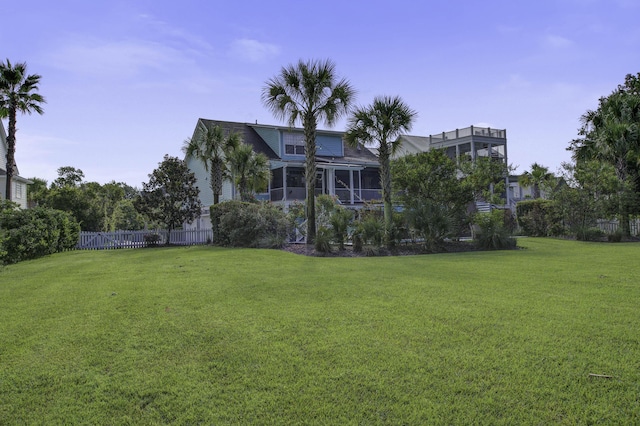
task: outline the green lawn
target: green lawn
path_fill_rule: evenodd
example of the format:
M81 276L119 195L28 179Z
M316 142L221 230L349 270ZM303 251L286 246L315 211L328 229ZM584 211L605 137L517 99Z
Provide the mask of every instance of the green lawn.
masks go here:
M0 424L412 424L638 424L640 420L640 244L585 243L544 239L520 239L525 250L376 258L309 258L278 251L227 249L205 247L69 252L0 269ZM589 377L593 373L612 377Z

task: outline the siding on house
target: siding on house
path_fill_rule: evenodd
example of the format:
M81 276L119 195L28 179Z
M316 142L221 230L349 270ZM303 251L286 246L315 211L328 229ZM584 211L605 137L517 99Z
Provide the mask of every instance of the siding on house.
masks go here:
M27 202L27 197L28 185L33 182L19 176L17 165L15 165L14 174L12 181L12 201L17 203L21 208L25 209L28 207ZM6 132L3 124L0 120L0 199L6 199L6 157L8 149Z

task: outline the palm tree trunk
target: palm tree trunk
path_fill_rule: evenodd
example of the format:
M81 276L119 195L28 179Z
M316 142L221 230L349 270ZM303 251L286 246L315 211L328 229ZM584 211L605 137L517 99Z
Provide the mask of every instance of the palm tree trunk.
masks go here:
M380 177L384 210L384 236L385 244L389 250L392 248L391 230L393 221L393 208L391 198L391 185L390 162L387 141L381 141L379 149Z
M210 175L210 184L213 194L213 203L214 205L219 203L220 196L222 191L222 185L223 187L222 180L223 180L222 173L221 165L216 162L212 161Z
M13 107L9 107L9 124L7 137L6 172L6 185L5 198L10 201L12 198L12 182L15 171L14 169L15 159L15 144L16 122L16 109Z
M303 125L305 138L305 168L306 190L306 217L307 221L306 230L306 244L314 244L316 236L316 222L315 201L316 167L315 159L316 155L316 122L315 117L305 117Z

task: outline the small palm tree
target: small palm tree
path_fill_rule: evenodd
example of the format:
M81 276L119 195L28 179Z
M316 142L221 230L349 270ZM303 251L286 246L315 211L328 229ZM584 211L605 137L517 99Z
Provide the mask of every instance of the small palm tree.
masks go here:
M540 189L553 183L554 174L549 172L547 167L534 163L531 166L531 171L525 171L519 179L519 183L524 186L532 187L532 195L534 199L540 198Z
M253 194L267 188L271 176L268 157L261 153L256 153L251 145L242 143L228 155L229 168L238 192L242 201L249 201L253 198Z
M304 130L305 144L305 160L307 239L307 244L313 244L316 233L315 200L316 170L315 158L316 154L316 132L318 121L324 121L330 128L342 116L347 113L355 95L355 91L346 79L338 80L335 70L335 64L329 60L305 62L301 60L295 65L291 65L282 68L279 75L268 80L262 91L262 100L266 107L273 113L276 118L286 120L291 127L300 121Z
M187 159L191 158L196 159L202 162L206 171L210 173L210 186L213 193L213 203L218 204L222 190L225 173L227 169L225 159L227 155L239 146L241 142L241 138L239 134L233 132L226 135L223 129L217 125L212 125L208 126L200 121L200 129L196 137L186 140L182 149Z
M0 63L0 117L9 119L7 139L6 168L6 199L10 201L12 197L11 190L13 177L15 173L16 127L17 112L30 114L34 112L43 114L42 104L46 103L45 99L38 93L41 76L37 74L27 75L27 63L17 63L13 66L8 59L4 63Z
M391 243L390 234L393 219L392 215L390 157L400 148L399 135L410 130L417 113L408 107L400 97L381 96L375 98L370 106L357 108L350 117L345 139L348 144L355 147L359 144L375 144L377 148L380 167L380 177L384 207L385 233L385 241L388 247Z

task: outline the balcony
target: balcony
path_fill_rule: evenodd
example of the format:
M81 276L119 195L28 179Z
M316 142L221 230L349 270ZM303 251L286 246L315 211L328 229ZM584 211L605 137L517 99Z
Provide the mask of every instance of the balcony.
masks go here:
M446 141L458 139L473 136L479 136L487 138L506 139L506 129L494 129L487 127L470 126L466 128L453 130L454 131L444 132L438 134L430 135L429 138L431 144L438 144Z

